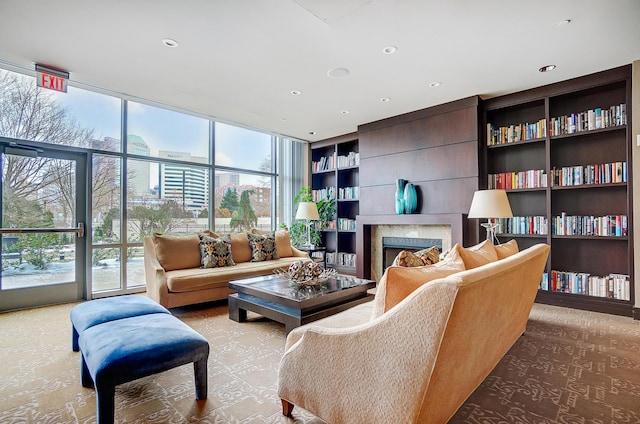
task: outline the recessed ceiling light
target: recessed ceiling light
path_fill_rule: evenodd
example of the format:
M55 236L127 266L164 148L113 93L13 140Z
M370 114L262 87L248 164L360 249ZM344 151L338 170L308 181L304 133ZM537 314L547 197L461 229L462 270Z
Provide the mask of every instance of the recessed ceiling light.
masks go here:
M572 22L571 21L570 19L566 19L561 21L560 20L557 24L558 26L562 26L567 25Z
M432 88L440 86L442 84L439 82L435 81L428 84L428 86Z
M343 110L342 109L341 114L345 115L350 113L350 111L348 110Z
M291 93L291 95L298 96L296 95L301 95L301 91L297 90L293 90L289 93Z
M314 135L317 133L315 131L311 131L310 130L309 135Z
M327 73L329 77L334 78L342 78L348 76L350 73L349 69L342 67L338 67L336 68L330 69Z
M388 102L392 99L386 97L385 98L381 98L380 101L383 102Z
M383 48L383 53L388 55L393 54L397 52L397 47L395 46L388 46Z
M556 67L556 65L547 65L540 68L539 67L539 72L546 72L554 70Z
M162 40L162 42L165 46L173 48L178 47L179 43L175 40L170 38L166 38Z

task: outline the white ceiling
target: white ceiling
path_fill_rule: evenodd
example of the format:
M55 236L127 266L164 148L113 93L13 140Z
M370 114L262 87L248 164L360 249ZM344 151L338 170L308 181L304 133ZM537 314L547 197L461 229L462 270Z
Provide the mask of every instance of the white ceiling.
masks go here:
M319 140L356 131L358 125L474 95L487 98L616 67L640 59L640 0L447 0L153 0L0 0L0 66L12 65L32 71L36 62L70 71L72 81L171 106L229 122L310 141ZM329 78L328 70L343 67L351 72L344 78ZM173 38L180 44L176 49L163 46L162 38ZM555 71L542 74L537 69L546 64L558 65ZM384 47L397 46L396 54L383 54ZM572 19L569 25L557 25L564 19ZM442 84L432 89L429 84L437 81Z

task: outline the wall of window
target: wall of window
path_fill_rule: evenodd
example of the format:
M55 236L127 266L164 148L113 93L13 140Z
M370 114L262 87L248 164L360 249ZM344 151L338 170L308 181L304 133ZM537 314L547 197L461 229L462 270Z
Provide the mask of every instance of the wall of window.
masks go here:
M35 78L27 72L0 69L0 135L18 139L70 146L87 153L91 167L91 192L85 194L91 206L86 222L91 248L91 267L86 276L95 296L145 289L142 238L155 233L190 234L210 227L218 233L242 231L255 227L268 230L290 221L293 198L300 184L279 181L283 163L300 164L303 143L201 117L70 85L67 93L57 93L36 87ZM302 182L302 175L296 177L287 170L287 177Z

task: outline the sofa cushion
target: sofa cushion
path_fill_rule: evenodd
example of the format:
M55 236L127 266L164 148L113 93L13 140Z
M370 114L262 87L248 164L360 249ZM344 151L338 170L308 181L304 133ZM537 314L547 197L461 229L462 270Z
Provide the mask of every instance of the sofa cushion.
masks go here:
M231 240L229 235L227 235L215 238L200 234L199 236L200 240L201 262L201 268L207 268L231 266L235 265L231 253Z
M463 260L466 269L471 269L499 260L494 247L490 240L486 240L478 244L467 248L465 248L457 244L452 248L449 254L455 251L459 253Z
M429 265L439 262L439 249L436 245L429 248L420 250L415 252L404 250L399 253L394 260L392 266L398 266L411 267Z
M288 230L275 230L275 241L276 249L280 258L293 256L293 251L291 245L290 234ZM256 229L252 229L250 233L263 235L268 233Z
M498 259L503 259L519 252L519 247L516 240L512 238L509 242L494 246L495 251L497 255Z
M461 271L465 270L465 263L457 250L453 250L441 261L435 264L418 267L396 267L392 266L387 268L375 295L374 306L373 319L392 308L420 286L436 279L442 278Z
M260 262L270 260L279 259L279 257L275 242L275 234L271 232L266 234L253 234L251 233L247 234L251 251L251 262Z
M233 259L236 264L243 262L249 262L251 259L251 248L250 250L247 234L246 232L242 232L238 233L234 233L230 234L231 242L231 250Z
M157 233L153 235L153 241L157 259L161 266L167 271L189 268L196 268L200 266L201 261L199 245L199 238L197 234L187 235L163 235Z

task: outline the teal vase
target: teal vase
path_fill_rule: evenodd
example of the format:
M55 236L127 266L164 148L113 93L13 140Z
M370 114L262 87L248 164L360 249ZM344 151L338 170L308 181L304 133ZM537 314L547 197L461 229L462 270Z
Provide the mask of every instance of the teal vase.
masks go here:
M405 211L405 199L404 195L405 187L405 179L398 179L396 180L395 203L395 208L396 214L403 214Z
M404 209L406 214L412 214L416 212L417 208L417 194L415 186L411 183L407 183L404 188Z

